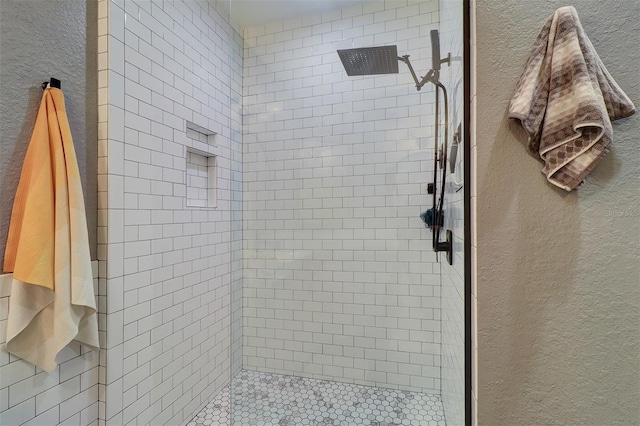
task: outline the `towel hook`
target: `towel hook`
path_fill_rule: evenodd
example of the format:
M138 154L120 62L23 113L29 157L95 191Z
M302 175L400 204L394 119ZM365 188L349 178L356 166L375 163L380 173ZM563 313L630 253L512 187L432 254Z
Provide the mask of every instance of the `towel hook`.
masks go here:
M56 88L60 89L61 87L61 81L58 79L52 77L50 80L51 81L46 81L42 83L42 88L44 91L47 87L47 85L52 88Z

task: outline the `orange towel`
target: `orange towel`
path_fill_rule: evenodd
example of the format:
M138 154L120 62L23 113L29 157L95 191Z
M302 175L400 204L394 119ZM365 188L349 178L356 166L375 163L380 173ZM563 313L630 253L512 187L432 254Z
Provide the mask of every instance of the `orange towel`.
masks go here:
M75 340L94 350L99 348L95 299L84 203L79 172L62 91L54 87L45 90L25 159L14 203L4 261L4 271L13 273L7 330L7 351L28 361L47 371L56 368L56 356L70 341Z

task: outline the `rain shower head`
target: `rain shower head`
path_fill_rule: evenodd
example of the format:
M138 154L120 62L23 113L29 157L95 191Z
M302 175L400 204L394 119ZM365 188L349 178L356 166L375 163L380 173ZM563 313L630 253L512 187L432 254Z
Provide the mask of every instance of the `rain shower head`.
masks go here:
M441 60L440 53L440 43L438 30L432 30L430 33L432 52L432 69L424 76L419 80L409 60L409 54L399 57L397 53L397 45L387 46L348 49L338 50L337 52L348 76L357 76L398 73L398 61L402 61L407 65L416 85L418 91L429 81L439 86L439 72L443 63L450 63L450 54L445 58Z
M337 50L348 76L354 76L369 75L399 73L398 64L397 45L387 46L349 49Z

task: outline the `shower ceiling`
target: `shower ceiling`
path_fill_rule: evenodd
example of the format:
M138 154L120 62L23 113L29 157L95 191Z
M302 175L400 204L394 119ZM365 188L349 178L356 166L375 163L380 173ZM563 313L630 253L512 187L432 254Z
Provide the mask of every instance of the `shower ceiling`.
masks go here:
M231 15L233 23L243 28L261 25L270 22L276 22L309 15L313 15L367 3L375 2L381 0L230 0L231 4Z

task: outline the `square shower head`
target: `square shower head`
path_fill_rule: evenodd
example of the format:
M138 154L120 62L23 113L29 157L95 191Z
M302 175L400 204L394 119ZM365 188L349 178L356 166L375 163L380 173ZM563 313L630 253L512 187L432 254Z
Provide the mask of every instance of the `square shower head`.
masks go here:
M387 46L363 48L347 49L337 51L348 76L384 74L398 73L398 65L397 46Z

